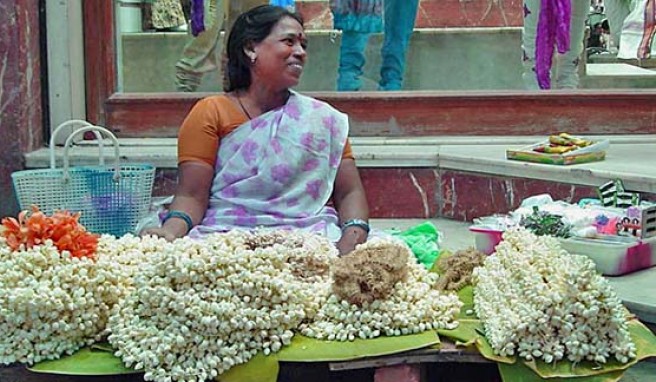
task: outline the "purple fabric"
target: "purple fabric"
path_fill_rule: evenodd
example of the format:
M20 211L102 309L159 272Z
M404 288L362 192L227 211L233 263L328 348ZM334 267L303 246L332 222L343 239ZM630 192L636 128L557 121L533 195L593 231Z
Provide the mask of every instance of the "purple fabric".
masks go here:
M561 54L567 52L570 48L571 0L541 0L541 7L539 15L536 38L536 72L539 85L541 89L551 89L550 74L555 45Z
M191 5L191 31L193 36L196 36L205 30L204 19L204 0L192 0Z

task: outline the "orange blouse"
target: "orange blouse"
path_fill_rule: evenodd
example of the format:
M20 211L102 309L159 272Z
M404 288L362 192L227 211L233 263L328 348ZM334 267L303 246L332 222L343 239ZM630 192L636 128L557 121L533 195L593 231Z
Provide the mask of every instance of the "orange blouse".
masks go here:
M239 126L248 121L248 117L225 95L218 95L205 98L197 102L183 122L178 135L178 163L189 161L202 161L214 167L220 142L221 139L229 134ZM354 159L350 143L348 137L344 147L342 159Z

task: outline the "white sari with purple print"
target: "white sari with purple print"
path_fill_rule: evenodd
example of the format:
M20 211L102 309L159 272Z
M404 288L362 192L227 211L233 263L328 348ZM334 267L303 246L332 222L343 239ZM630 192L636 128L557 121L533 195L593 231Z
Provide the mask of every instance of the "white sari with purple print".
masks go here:
M282 107L263 114L240 126L222 140L218 152L214 178L211 189L209 207L201 223L188 234L192 237L199 237L208 233L228 231L232 229L251 229L259 227L282 229L304 229L324 235L335 240L339 237L338 219L336 211L326 205L332 193L337 171L340 164L348 132L348 117L324 102L292 92L287 103Z

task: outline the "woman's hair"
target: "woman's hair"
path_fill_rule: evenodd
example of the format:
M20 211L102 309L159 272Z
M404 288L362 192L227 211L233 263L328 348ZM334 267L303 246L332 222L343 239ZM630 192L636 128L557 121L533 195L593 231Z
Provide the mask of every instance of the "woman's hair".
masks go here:
M225 68L226 78L224 85L224 89L226 92L248 88L251 84L251 73L250 69L252 65L250 58L245 54L244 50L249 47L264 40L271 32L274 26L282 19L286 17L290 17L297 21L303 26L303 21L300 15L278 6L263 5L254 8L240 15L236 20L229 34L227 48L227 63Z

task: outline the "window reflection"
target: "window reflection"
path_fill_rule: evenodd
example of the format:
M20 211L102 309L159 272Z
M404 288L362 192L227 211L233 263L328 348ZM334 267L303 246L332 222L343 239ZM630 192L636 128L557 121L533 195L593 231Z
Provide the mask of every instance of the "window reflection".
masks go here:
M522 80L525 64L522 49L522 32L527 4L541 2L537 0L420 0L415 27L407 51L403 90L523 90L528 85ZM119 89L124 92L221 91L222 84L216 45L221 46L223 33L213 19L223 16L224 8L229 8L228 23L242 10L268 1L262 0L222 0L206 0L204 12L206 32L197 37L191 35L192 0L115 0ZM656 87L656 62L651 56L656 28L646 20L639 20L642 11L643 18L647 0L571 0L578 5L585 1L584 16L585 29L578 71L580 88L633 88ZM308 60L299 90L336 91L342 33L333 30L333 18L328 7L328 0L305 0L296 2L296 9L304 16L309 41ZM382 34L373 34L364 51L366 62L362 70L360 90L377 90L380 82ZM630 21L643 29L631 31L626 24ZM196 67L197 73L186 69Z

